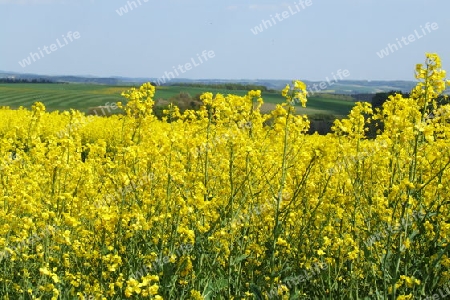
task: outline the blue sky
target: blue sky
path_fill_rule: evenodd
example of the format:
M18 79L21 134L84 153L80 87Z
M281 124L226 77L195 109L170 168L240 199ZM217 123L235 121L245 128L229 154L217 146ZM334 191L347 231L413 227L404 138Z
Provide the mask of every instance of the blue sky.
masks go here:
M414 80L414 65L424 61L425 52L437 52L441 56L444 69L450 68L450 17L450 0L317 0L273 1L235 0L163 0L129 0L0 0L0 70L51 75L88 75L99 76L160 77L176 68L179 73L179 77L197 79L215 78L222 79L293 79L322 81L341 70L347 70L350 75L344 79L359 80ZM213 51L214 55L206 59L200 55L205 51ZM78 39L68 40L68 34L79 33ZM190 71L183 67L191 63ZM47 45L47 52L39 53ZM185 72L178 71L179 64ZM25 58L31 64L23 64ZM261 30L255 34L257 25ZM380 53L383 48L388 55ZM34 62L30 53L35 53ZM53 43L53 51L48 49Z

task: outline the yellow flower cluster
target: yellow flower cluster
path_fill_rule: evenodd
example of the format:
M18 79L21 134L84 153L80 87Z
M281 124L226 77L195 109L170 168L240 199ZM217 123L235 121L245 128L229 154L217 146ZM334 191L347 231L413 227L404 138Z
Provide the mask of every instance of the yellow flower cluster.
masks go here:
M379 110L373 111L369 103L357 103L347 119L334 122L334 133L326 136L306 135L309 125L308 117L295 114L295 101L306 104L306 85L296 80L281 92L287 101L268 114L261 114L261 91L250 91L246 96L202 94L204 105L197 111L187 110L182 115L174 105L168 109L163 120L158 120L152 113L155 88L149 84L123 92L127 104L118 104L125 112L125 116L87 117L78 112L46 113L43 103L36 103L31 111L0 109L0 290L3 299L208 299L267 299L271 296L285 299L307 295L317 299L353 299L376 295L380 299L407 299L432 294L449 281L450 195L450 107L437 101L447 85L437 54L427 54L426 63L416 68L418 83L410 98L394 95ZM376 138L367 138L366 131L375 122L380 125ZM328 267L320 272L310 271L316 265ZM308 278L292 282L302 274L309 274ZM190 251L179 251L188 245Z

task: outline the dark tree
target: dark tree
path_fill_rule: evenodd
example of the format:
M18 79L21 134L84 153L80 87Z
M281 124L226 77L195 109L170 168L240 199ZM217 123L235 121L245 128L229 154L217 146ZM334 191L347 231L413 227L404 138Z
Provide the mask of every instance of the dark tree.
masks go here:
M387 101L389 96L398 94L402 94L403 97L409 97L409 94L407 93L402 93L402 91L396 91L392 90L388 92L383 92L377 93L373 96L372 101L372 107L374 108L378 108L382 106L384 102L386 102Z

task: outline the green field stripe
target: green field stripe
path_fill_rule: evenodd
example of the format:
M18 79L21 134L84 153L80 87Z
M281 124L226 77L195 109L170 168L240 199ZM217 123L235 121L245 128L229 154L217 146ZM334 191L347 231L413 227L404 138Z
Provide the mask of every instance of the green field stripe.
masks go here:
M76 96L77 95L68 97L55 99L49 103L53 108L61 110L62 109L70 109L68 108L76 109L82 111L87 111L90 107L101 106L105 105L108 102L117 102L109 96L99 95L86 95Z
M19 104L20 105L25 105L23 106L39 101L38 99L34 99L32 95L28 95L18 94L16 93L9 96L3 97L0 101L1 105L15 105Z

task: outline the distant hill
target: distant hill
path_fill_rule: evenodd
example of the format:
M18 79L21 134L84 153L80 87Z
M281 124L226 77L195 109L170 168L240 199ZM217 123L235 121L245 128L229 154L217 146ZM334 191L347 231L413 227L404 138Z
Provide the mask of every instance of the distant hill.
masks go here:
M345 94L349 95L358 94L373 94L378 92L382 92L394 90L400 90L404 92L409 92L417 83L413 81L384 81L350 80L346 80L326 82L303 80L307 85L310 94L319 93ZM37 79L41 78L56 82L79 83L90 83L94 84L136 86L146 82L157 82L157 78L147 78L113 77L103 78L91 76L53 76L33 74L25 74L12 72L0 71L0 78ZM280 90L285 87L286 84L292 82L289 80L256 79L255 80L239 79L228 80L220 79L198 79L174 78L167 81L165 85L173 85L179 83L194 83L211 84L238 83L246 85L258 85L265 86L269 89Z

